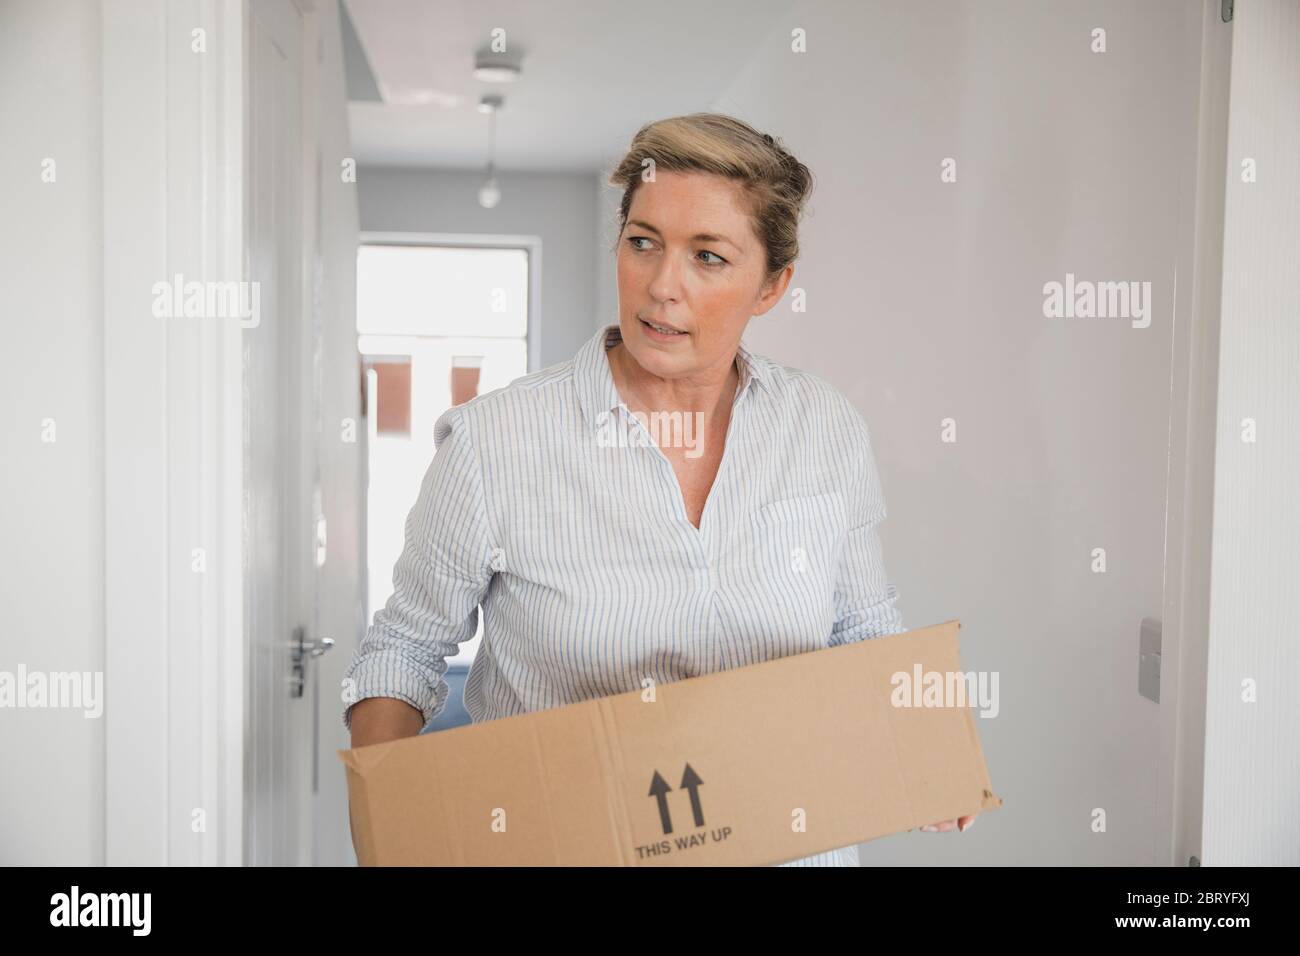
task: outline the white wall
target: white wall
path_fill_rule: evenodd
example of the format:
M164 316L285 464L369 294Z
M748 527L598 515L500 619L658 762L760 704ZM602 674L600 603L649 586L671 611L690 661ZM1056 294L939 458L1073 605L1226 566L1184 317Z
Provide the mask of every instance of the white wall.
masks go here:
M99 303L102 291L100 97L100 12L98 3L13 0L0 5L0 178L5 198L0 244L0 288L4 289L2 391L8 411L0 420L5 463L0 474L0 671L102 671L104 659L104 554L103 341ZM73 709L0 709L0 862L11 865L52 864L94 865L104 863L104 722ZM42 161L55 160L55 183L41 182ZM53 419L56 441L42 442L43 420Z
M749 327L747 343L778 361L823 375L851 397L871 428L890 514L883 531L886 562L909 627L961 618L964 667L1000 674L1001 713L978 722L994 785L1006 804L960 837L901 835L864 846L863 863L1154 864L1155 846L1159 706L1136 693L1140 619L1161 615L1175 265L1191 248L1178 209L1193 196L1200 8L1179 0L1071 5L984 0L961 3L799 4L714 105L783 138L817 178L793 285L807 290L808 312L792 314L789 299ZM1043 285L1068 273L1094 281L1149 280L1155 301L1151 327L1137 330L1125 319L1048 319L1043 316ZM808 53L791 53L789 30L807 31ZM1108 52L1090 52L1091 30L1106 28ZM944 157L957 160L957 183L939 181ZM956 419L957 443L940 442L941 420ZM1091 551L1106 548L1107 573L1093 574ZM1106 810L1106 833L1092 832L1094 807Z
M1225 214L1209 659L1207 681L1203 862L1207 865L1300 865L1300 752L1295 741L1300 715L1294 684L1300 669L1300 495L1300 168L1300 5L1291 0L1251 0L1235 5ZM1242 160L1255 160L1256 182L1242 182ZM1246 418L1254 420L1255 441L1243 441ZM1246 682L1253 684L1253 700L1247 697Z
M486 175L479 171L419 170L362 167L358 174L362 231L388 231L538 235L542 242L542 314L540 326L540 368L571 358L594 330L595 300L592 272L595 255L596 198L591 174L496 173L503 196L498 206L490 211L479 206L476 195Z

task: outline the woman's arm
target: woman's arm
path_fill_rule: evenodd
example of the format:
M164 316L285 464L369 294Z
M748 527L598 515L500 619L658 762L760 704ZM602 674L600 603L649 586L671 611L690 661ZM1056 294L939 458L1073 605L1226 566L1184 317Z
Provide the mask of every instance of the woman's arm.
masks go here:
M415 734L444 708L449 689L444 677L448 660L476 631L479 604L485 597L493 570L484 490L478 456L462 416L464 405L446 411L435 425L435 454L426 472L417 499L406 519L404 547L393 569L394 592L364 635L344 676L345 704L343 719L356 747Z
M355 748L418 735L424 726L423 712L399 699L380 697L366 698L353 706L351 716L351 746Z
M836 619L828 644L834 646L902 632L906 629L897 603L897 589L887 578L878 528L886 516L885 501L867 426L858 412L845 399L848 437L855 463L846 496L849 527L835 585Z

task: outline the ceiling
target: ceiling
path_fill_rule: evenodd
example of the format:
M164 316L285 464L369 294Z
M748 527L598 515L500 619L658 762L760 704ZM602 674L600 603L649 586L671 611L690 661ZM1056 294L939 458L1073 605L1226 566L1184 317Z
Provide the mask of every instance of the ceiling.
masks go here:
M345 50L351 131L356 158L362 165L480 169L487 164L488 117L476 109L481 94L495 92L506 98L496 122L496 168L502 171L598 171L617 159L640 126L654 119L709 109L772 30L785 30L793 0L716 0L706 3L666 0L643 4L626 0L346 0ZM495 28L505 29L506 52L521 59L522 75L512 84L487 83L471 75L476 51L489 50Z

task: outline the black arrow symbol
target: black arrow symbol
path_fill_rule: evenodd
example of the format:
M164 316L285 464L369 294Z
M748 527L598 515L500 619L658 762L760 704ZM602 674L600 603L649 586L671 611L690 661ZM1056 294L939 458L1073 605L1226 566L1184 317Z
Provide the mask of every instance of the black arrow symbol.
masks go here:
M666 797L671 788L656 769L648 795L657 797L662 826L664 834L672 833L671 819Z
M695 827L702 827L705 823L699 796L698 787L704 782L687 762L680 786L681 789L686 789L690 791L691 804Z

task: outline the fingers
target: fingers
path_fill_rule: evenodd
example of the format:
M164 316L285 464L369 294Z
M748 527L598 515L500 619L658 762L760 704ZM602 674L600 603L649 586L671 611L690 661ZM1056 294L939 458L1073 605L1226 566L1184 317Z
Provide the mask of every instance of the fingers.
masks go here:
M923 826L920 828L922 832L949 832L953 830L963 832L973 824L977 815L969 815L950 820L940 822L935 824Z
M958 820L948 820L934 824L921 827L922 832L948 832L957 828Z

